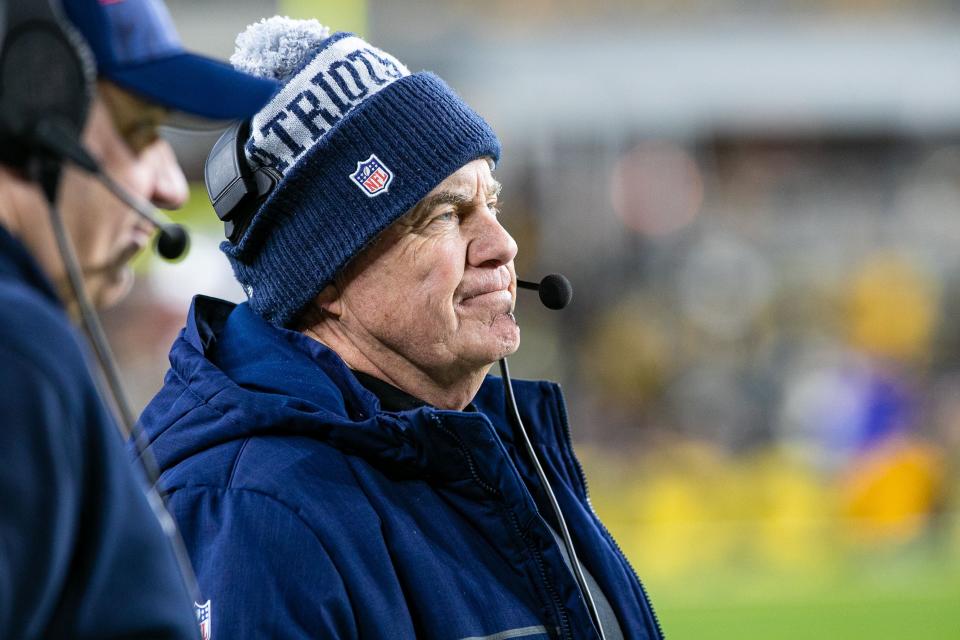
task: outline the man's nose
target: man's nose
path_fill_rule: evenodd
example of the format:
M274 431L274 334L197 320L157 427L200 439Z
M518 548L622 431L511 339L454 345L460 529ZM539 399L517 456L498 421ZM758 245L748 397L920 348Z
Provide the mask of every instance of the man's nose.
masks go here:
M169 144L163 140L157 140L142 152L144 161L150 168L153 177L151 193L147 196L155 206L165 209L178 209L185 203L189 195L189 187L184 175Z
M501 224L492 211L484 207L484 210L477 213L477 233L468 246L468 262L473 266L479 267L486 266L494 267L507 264L515 258L518 251L517 243Z

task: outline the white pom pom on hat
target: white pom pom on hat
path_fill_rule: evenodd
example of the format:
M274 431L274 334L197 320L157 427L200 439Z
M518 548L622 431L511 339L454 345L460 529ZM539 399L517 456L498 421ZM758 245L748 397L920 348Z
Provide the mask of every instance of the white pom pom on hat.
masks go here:
M331 36L330 28L313 19L300 20L284 16L273 16L252 24L236 37L236 51L230 58L231 64L238 70L260 77L283 81L299 68L313 48Z

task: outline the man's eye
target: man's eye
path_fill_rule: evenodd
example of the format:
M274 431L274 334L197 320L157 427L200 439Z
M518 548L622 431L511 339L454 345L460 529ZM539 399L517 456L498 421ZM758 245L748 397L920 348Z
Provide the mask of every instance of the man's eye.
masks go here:
M146 122L144 123L136 123L126 128L121 134L124 140L130 147L133 151L138 153L158 139L159 135L156 125L153 123Z
M451 211L446 211L435 216L432 220L433 221L449 222L454 220L456 216L455 212Z
M495 216L499 216L501 209L497 201L492 201L487 203L487 207L490 212Z

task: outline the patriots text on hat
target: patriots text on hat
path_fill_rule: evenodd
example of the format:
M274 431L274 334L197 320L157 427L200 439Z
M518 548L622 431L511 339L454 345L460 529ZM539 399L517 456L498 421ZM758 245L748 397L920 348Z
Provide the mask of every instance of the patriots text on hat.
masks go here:
M339 34L327 40L316 54L252 120L251 137L246 146L248 158L257 164L270 166L282 175L298 159L301 154L360 103L401 77L409 75L409 70L392 56L371 46L358 37L347 34Z

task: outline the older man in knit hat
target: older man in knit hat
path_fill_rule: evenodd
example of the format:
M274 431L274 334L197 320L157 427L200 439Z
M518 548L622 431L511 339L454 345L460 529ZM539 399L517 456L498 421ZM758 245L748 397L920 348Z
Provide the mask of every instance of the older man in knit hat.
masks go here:
M516 382L516 400L578 553L572 558L542 481L507 417L502 387L486 374L492 363L519 348L519 330L514 317L516 244L497 218L498 184L492 174L501 146L490 127L432 73L411 73L395 57L350 34L330 34L316 22L273 18L252 26L237 39L236 68L283 82L283 89L249 122L235 128L208 163L208 186L228 230L224 249L249 299L240 305L198 296L171 354L171 370L141 419L201 584L203 629L214 638L659 638L660 631L640 581L589 506L580 466L573 456L563 400L556 384ZM239 165L242 181L222 178Z

